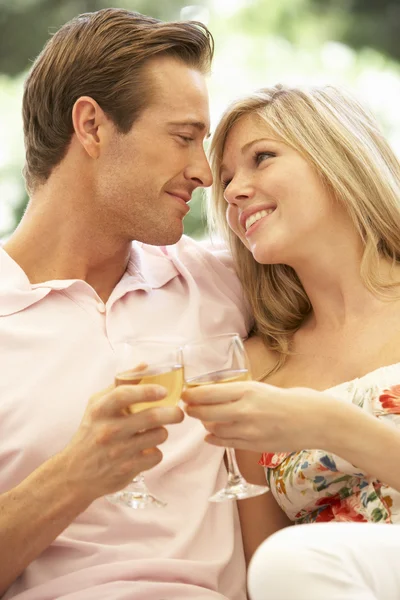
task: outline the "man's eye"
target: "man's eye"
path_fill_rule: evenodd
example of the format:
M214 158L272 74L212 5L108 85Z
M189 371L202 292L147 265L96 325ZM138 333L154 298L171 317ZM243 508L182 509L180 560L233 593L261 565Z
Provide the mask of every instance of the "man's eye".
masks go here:
M188 142L193 141L194 138L187 136L185 136L180 134L177 136L185 142Z

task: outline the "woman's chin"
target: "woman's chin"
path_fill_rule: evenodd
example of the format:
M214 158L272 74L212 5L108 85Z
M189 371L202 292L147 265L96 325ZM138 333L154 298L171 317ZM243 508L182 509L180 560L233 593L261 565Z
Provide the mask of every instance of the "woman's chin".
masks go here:
M283 257L283 253L279 251L275 248L268 247L265 245L261 246L250 248L252 254L255 261L260 264L280 264L284 262Z

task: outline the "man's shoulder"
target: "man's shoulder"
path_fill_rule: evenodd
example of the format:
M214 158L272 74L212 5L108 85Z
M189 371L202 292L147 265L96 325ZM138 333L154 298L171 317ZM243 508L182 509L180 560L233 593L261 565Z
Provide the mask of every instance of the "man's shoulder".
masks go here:
M175 245L163 247L163 250L167 256L180 261L185 265L192 268L197 264L203 268L214 270L220 270L229 269L229 271L234 272L233 260L230 252L225 243L220 239L208 238L201 240L195 240L187 236L183 236Z
M211 239L200 241L192 239L187 236L183 236L176 244L168 246L153 246L141 245L142 259L142 270L146 264L148 272L156 270L163 273L170 270L175 270L175 274L179 274L188 281L194 281L196 285L204 291L216 289L243 304L243 292L238 277L234 268L232 257L223 241Z

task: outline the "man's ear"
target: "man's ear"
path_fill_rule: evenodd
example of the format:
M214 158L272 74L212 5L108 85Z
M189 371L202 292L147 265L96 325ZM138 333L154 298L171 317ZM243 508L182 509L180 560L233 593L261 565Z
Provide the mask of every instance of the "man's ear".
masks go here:
M103 130L108 125L108 120L106 115L97 102L88 96L84 96L77 99L72 110L72 119L75 135L83 148L91 158L95 159L99 157L101 147Z

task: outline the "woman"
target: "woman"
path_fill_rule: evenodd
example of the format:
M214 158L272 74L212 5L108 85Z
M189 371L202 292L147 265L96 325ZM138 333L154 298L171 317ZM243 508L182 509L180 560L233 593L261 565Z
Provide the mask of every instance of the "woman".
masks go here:
M290 528L275 535L260 547L250 568L249 588L253 598L294 599L399 598L400 582L393 560L399 568L400 530L377 525L361 527L355 523L400 523L400 430L400 320L400 166L372 117L353 99L331 87L306 91L278 86L258 92L232 105L222 118L212 141L211 156L214 178L213 212L230 242L239 273L255 317L255 330L259 339L250 340L248 347L255 379L268 383L236 383L198 388L185 393L188 414L206 422L209 443L260 452L272 494L239 503L244 526L246 554L250 557L262 539L288 525L334 521L327 525ZM254 453L241 453L241 467L247 477L260 480ZM372 557L368 547L380 549L380 563L374 561L377 577L369 576Z

